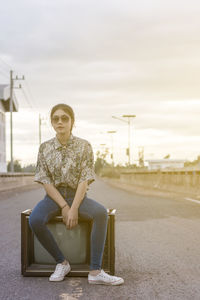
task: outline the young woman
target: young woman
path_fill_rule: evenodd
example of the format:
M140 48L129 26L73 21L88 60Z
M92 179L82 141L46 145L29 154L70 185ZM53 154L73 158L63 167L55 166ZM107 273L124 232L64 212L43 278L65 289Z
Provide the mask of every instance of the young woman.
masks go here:
M46 196L35 207L30 215L29 222L31 228L44 248L53 256L57 264L54 272L49 279L51 281L61 281L70 272L71 268L69 263L62 253L46 225L49 220L61 211L64 222L69 230L78 224L78 214L94 219L91 235L91 256L90 271L88 277L88 283L93 284L120 285L125 281L121 278L110 275L104 272L101 268L102 259L107 230L107 211L102 205L87 197L87 188L95 179L93 165L93 151L89 142L71 134L75 119L73 110L70 106L61 103L53 107L51 111L51 123L56 133L55 137L41 144L39 149L38 158L35 176L35 181L42 184L46 192Z

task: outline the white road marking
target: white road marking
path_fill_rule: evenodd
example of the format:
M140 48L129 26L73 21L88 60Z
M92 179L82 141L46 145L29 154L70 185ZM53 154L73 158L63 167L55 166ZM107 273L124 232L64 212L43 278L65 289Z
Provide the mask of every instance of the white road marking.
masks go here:
M191 198L185 198L183 199L187 200L198 203L199 204L200 204L200 200L196 200Z

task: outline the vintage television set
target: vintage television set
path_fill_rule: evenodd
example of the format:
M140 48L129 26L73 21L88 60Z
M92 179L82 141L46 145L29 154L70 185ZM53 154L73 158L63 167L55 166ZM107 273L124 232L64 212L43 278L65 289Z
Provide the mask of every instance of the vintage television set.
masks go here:
M92 225L92 220L80 218L77 226L70 230L66 230L66 227L62 220L62 216L58 215L51 220L47 225L51 231L55 239L63 253L69 261L71 266L71 270L68 276L87 276L89 271L90 259L90 236ZM49 276L55 269L56 262L53 258L39 242L29 226L29 217L31 213L31 209L27 209L21 213L21 272L23 276ZM108 224L106 240L103 257L102 267L104 271L114 276L115 268L115 209L107 209L108 217Z

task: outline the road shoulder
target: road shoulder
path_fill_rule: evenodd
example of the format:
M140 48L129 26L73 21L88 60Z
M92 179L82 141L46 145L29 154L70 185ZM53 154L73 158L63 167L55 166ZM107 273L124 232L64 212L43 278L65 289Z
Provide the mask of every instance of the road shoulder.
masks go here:
M177 192L151 187L153 188L148 187L131 184L123 183L118 179L113 178L101 177L98 176L98 179L116 188L130 192L136 194L142 195L157 196L163 198L167 198L165 197L178 199L183 198L192 198L200 201L200 195L194 193L182 191L182 192L178 190Z

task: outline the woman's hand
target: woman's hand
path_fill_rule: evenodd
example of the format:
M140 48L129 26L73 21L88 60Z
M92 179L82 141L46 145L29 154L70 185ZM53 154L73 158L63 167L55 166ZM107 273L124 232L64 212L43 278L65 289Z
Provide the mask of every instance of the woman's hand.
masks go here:
M67 217L67 222L66 224L68 229L72 229L74 227L78 224L78 209L73 207L71 207L68 212Z
M60 211L62 212L63 220L64 223L67 224L67 221L68 213L70 209L71 208L67 205Z

